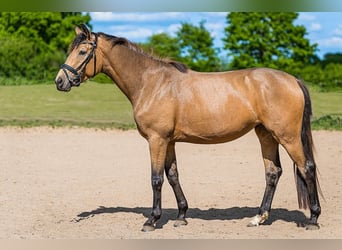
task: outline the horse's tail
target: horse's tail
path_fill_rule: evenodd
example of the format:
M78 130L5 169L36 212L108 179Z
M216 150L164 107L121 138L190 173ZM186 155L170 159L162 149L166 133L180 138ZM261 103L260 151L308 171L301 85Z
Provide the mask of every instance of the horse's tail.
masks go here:
M304 108L302 121L301 136L301 140L306 161L306 165L308 161L309 162L314 165L314 172L315 186L318 190L322 197L324 198L320 187L317 175L317 169L314 158L314 153L313 155L314 148L311 129L311 124L310 120L312 113L312 108L310 95L308 90L304 84L301 80L297 80L298 83L303 93L304 97ZM304 178L301 173L297 170L297 166L298 165L294 164L294 169L297 189L298 199L299 208L303 208L305 209L309 207L309 195L306 182L305 182Z

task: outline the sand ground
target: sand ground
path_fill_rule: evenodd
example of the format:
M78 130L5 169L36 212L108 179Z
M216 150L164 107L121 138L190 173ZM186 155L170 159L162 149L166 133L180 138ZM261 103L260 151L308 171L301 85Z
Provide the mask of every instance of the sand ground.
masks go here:
M0 239L142 239L181 238L193 239L268 238L280 239L297 238L342 238L342 201L341 197L342 163L342 132L315 131L316 159L320 173L320 183L325 196L325 201L321 200L322 214L319 220L321 229L316 231L307 231L303 228L297 227L297 223L305 221L308 211L298 209L292 163L285 151L281 149L281 159L283 171L273 203L270 220L265 224L254 228L246 227L250 219L257 213L263 194L265 185L264 174L259 143L253 131L234 142L216 145L199 145L180 143L176 145L177 157L181 183L189 204L189 209L187 214L189 225L178 228L172 226L177 213L176 201L167 180L163 187L163 215L154 232L145 233L140 230L151 210L152 200L149 153L146 141L134 130L124 132L115 130L34 128L28 129L0 128Z

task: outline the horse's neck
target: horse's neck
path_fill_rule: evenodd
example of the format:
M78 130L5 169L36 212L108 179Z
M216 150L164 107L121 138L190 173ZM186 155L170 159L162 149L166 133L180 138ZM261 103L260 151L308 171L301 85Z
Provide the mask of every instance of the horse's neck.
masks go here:
M121 90L128 98L131 102L133 104L138 97L140 91L145 83L143 78L143 74L149 69L145 60L151 60L145 56L126 47L121 45L117 45L105 53L104 57L103 66L103 73L107 74L118 86Z

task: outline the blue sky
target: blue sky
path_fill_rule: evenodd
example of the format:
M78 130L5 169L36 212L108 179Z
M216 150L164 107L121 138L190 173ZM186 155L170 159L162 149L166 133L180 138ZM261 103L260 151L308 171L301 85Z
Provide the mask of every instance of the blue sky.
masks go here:
M173 36L183 22L189 22L198 25L201 20L205 20L205 26L211 33L215 40L215 47L222 47L222 39L224 35L224 28L226 25L226 12L145 12L141 13L131 12L91 12L93 31L98 32L100 31L117 36L122 36L134 42L144 42L151 35L157 33L165 32ZM331 53L342 52L342 12L301 12L294 24L304 25L308 33L307 37L313 43L317 43L319 50L317 54L322 58L324 54L331 52Z

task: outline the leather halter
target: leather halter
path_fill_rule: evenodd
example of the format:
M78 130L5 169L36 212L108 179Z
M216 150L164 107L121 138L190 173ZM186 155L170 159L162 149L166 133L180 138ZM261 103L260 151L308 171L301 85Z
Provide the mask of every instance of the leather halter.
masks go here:
M95 76L96 72L96 55L95 50L97 46L97 38L98 38L96 33L92 33L95 37L95 41L93 42L85 41L87 42L83 42L80 44L88 44L92 45L92 48L90 52L86 58L76 69L67 64L62 64L60 68L62 69L68 80L72 87L73 86L79 86L81 82L81 79L84 73L85 68L93 56L94 62L94 71L93 76ZM66 71L70 71L75 77L74 79L71 79Z

